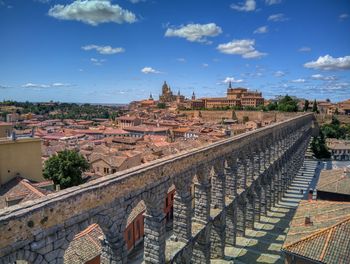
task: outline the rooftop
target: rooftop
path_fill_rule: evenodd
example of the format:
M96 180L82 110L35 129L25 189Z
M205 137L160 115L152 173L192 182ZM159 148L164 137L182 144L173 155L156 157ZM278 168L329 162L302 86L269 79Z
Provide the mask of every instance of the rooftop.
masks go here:
M350 173L349 168L340 168L342 169L325 170L321 171L320 177L317 186L317 190L319 191L350 195Z
M350 232L350 214L346 219L328 228L323 229L304 238L299 241L295 242L284 247L283 250L287 252L305 257L312 260L318 261L324 263L332 263L336 264L341 263L350 263L350 238L349 240Z

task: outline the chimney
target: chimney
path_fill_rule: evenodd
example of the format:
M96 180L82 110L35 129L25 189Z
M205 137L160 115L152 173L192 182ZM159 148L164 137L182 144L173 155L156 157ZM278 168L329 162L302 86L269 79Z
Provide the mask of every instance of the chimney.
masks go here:
M313 225L313 221L312 223L311 218L312 217L309 216L305 217L305 224L304 222L305 226L312 225Z
M60 191L60 185L58 184L56 185L55 186L56 191Z
M308 195L308 201L312 201L313 199L313 190L309 190Z
M350 166L346 167L345 167L343 171L343 177L346 178L344 177L349 177L350 179Z

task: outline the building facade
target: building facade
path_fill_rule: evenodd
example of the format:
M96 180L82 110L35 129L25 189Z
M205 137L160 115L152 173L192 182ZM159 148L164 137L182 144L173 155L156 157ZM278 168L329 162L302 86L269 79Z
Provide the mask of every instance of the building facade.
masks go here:
M207 98L203 98L195 100L192 100L191 105L192 109L207 108L209 109L214 108L237 107L257 107L264 104L264 99L261 92L255 91L251 91L246 88L242 88L240 87L236 88L232 88L232 84L230 82L227 91L227 97Z

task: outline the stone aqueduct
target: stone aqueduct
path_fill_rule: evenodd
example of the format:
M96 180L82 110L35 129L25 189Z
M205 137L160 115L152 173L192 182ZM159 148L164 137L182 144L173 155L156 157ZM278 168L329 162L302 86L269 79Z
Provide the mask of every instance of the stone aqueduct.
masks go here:
M103 263L127 263L127 251L123 235L128 214L142 199L146 205L144 224L144 263L210 263L210 258L220 258L224 256L225 245L235 245L236 236L244 236L246 228L252 228L255 221L280 199L289 184L303 163L303 159L312 131L313 114L306 114L264 128L237 136L178 155L166 158L102 178L80 186L67 189L37 200L8 208L0 212L0 264L15 263L16 260L25 260L29 263L63 263L64 253L73 237L92 223L97 223L106 234L102 242L102 253L101 258ZM174 204L174 220L172 242L178 246L170 260L166 259L167 244L163 208L164 197L172 183L176 189ZM194 210L192 210L191 184L195 184L194 201Z

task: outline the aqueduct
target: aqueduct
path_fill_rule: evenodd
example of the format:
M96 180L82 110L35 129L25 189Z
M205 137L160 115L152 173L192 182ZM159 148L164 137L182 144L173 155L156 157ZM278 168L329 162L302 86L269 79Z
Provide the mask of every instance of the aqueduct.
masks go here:
M289 184L301 166L311 135L313 118L313 114L306 114L254 131L230 138L213 144L159 160L118 173L29 202L14 206L0 211L0 264L14 263L18 260L25 260L30 263L63 263L64 253L73 237L92 223L97 223L104 232L102 259L102 263L127 263L127 250L123 236L127 215L142 199L146 205L144 224L144 263L210 263L210 258L220 258L224 256L225 245L235 245L236 236L244 236L246 227L252 228L255 221L280 199ZM170 239L177 249L171 254L171 259L166 259L168 248L165 233L165 223L163 210L163 202L168 189L174 183L175 189L173 235ZM195 182L194 201L194 210L192 210L191 182Z

